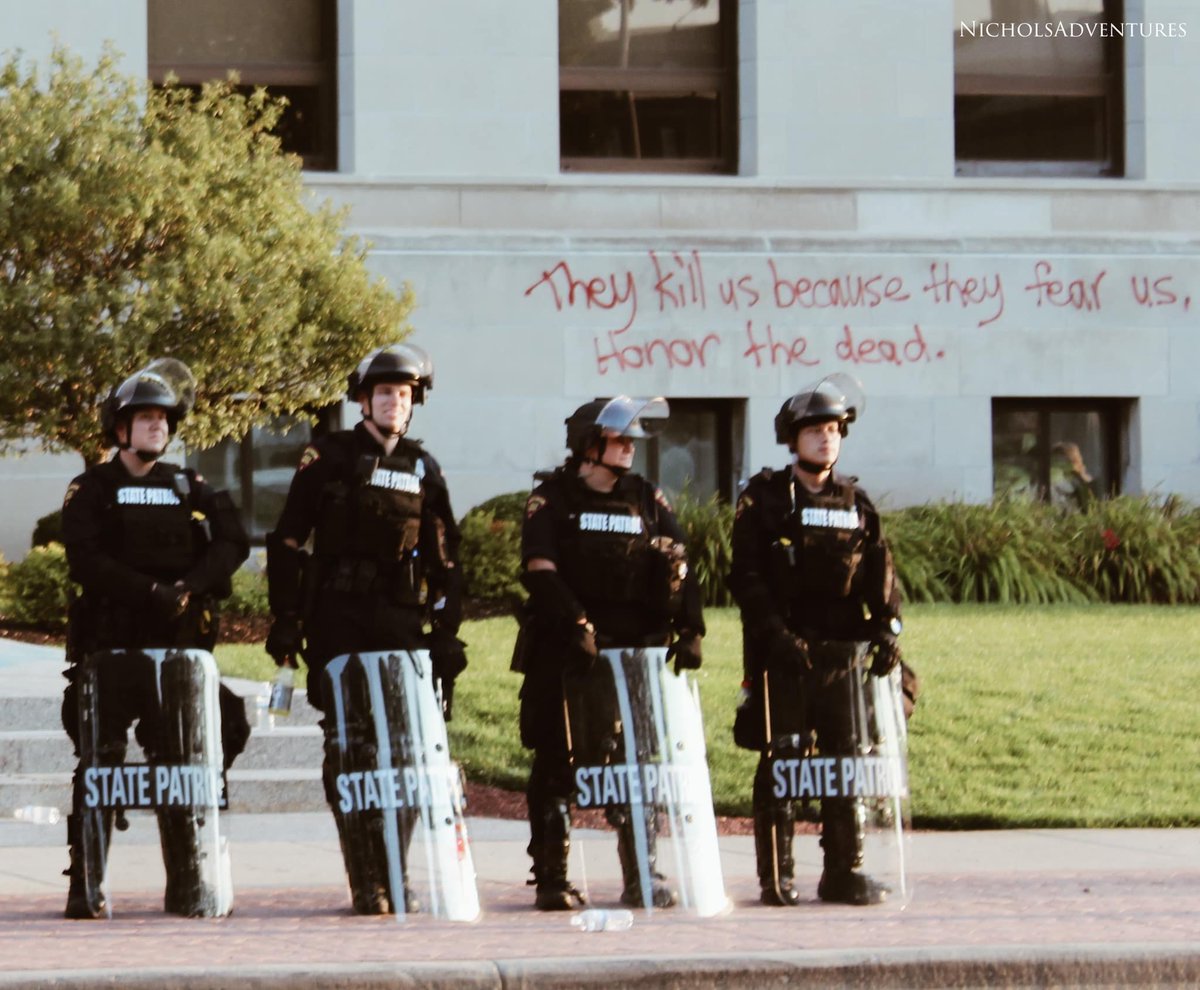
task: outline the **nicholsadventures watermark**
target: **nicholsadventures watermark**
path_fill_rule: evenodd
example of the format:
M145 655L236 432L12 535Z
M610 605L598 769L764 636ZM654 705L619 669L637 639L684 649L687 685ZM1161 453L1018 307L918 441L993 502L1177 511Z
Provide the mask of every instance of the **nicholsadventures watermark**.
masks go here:
M1076 39L1109 38L1186 38L1188 22L1040 22L1026 21L1010 22L973 20L959 22L958 33L960 38L1067 38Z

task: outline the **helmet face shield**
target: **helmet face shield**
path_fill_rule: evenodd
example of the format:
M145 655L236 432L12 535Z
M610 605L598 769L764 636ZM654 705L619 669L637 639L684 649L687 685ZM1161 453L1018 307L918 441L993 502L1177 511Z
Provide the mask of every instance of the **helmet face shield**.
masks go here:
M843 437L847 431L848 424L854 422L865 409L866 401L862 385L853 376L843 373L834 373L822 379L814 385L785 401L775 419L776 439L778 443L790 446L794 432L805 423L822 420L835 420L840 424Z
M183 362L173 358L159 358L128 377L110 393L101 410L101 423L106 441L114 444L118 442L115 430L119 418L140 408L161 408L166 412L170 430L173 434L180 420L189 413L195 404L196 382L190 368Z
M646 399L617 396L609 401L596 416L595 424L601 431L608 430L619 436L640 439L655 436L665 428L669 412L668 402L662 397Z

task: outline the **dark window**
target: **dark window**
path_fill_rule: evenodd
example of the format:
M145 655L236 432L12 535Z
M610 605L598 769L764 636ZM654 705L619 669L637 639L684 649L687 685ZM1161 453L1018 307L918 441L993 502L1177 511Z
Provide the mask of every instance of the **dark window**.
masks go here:
M306 422L281 416L266 427L257 427L241 440L226 440L206 450L187 453L187 462L213 487L229 491L241 514L243 523L252 540L259 542L273 529L282 511L287 492L305 446L324 430L324 419L315 429Z
M148 58L150 79L158 85L172 72L182 84L196 88L208 81L225 79L231 69L238 73L241 91L248 92L260 86L289 102L276 130L285 150L301 157L306 168L320 170L336 169L336 0L160 0L148 0Z
M1117 0L991 0L955 0L955 143L958 174L1007 175L1121 175L1123 171L1123 5Z
M562 169L586 171L736 172L736 40L737 0L558 0L560 80L560 145Z
M743 433L743 403L732 400L706 400L670 399L670 418L665 430L652 441L638 444L633 469L659 485L671 499L685 489L693 496L707 498L714 494L731 501L742 469L742 445L736 441Z
M1066 506L1079 507L1091 497L1107 497L1120 493L1122 469L1126 458L1123 437L1126 433L1131 404L1127 399L994 399L992 406L994 493L998 496L1047 501Z

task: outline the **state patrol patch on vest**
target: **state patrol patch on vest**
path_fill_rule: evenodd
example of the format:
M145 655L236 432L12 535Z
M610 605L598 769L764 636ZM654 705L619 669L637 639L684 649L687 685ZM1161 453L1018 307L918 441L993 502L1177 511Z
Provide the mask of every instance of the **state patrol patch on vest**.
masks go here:
M580 512L578 519L580 532L607 533L615 533L625 535L640 535L644 530L644 522L641 516L596 512Z
M860 518L856 507L848 509L841 509L809 506L801 509L801 525L806 527L842 529L857 529L860 525Z
M178 506L182 504L178 494L172 489L157 487L131 487L127 486L118 489L116 495L116 504L124 506Z

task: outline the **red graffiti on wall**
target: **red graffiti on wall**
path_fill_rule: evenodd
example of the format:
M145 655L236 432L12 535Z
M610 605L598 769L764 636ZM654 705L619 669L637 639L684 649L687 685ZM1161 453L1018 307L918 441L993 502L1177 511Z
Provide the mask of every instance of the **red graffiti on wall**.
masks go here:
M524 290L524 295L529 296L542 286L547 286L552 294L556 310L560 312L565 308L572 308L581 302L587 309L598 308L604 310L612 310L622 306L628 315L624 323L615 329L625 330L632 326L637 316L638 305L636 280L632 271L614 272L585 279L574 276L568 261L562 260L549 269L543 271L540 277Z
M727 256L720 277L711 276L701 252L649 250L641 263L626 267L601 265L586 273L580 261L557 260L524 288L524 297L550 300L557 313L572 312L582 323L573 329L592 335L596 372L601 375L650 369L712 369L727 346L733 348L722 368L740 360L754 369L808 367L826 363L899 367L942 361L947 351L926 329L930 321L912 317L935 311L962 312L965 321L952 332L997 328L1040 310L1061 310L1073 320L1101 313L1107 303L1120 301L1122 280L1107 280L1109 269L1077 259L1032 259L1025 279L1011 258L1002 272L963 258L929 260L925 278L913 278L910 269L878 267L829 275L813 256L750 256L761 267L730 268ZM1148 270L1131 273L1125 307L1190 309L1191 298L1176 271ZM754 319L743 318L737 331L707 325L699 332L677 329L691 311L708 323L714 312L754 311ZM884 324L885 329L848 322L812 323L822 313ZM667 317L673 329L638 332L637 321L653 323ZM1009 283L1021 285L1023 292L1006 295ZM943 334L946 320L935 321Z

